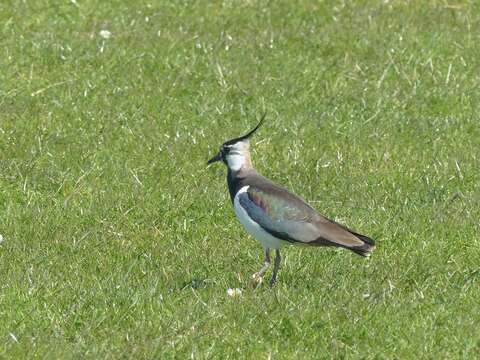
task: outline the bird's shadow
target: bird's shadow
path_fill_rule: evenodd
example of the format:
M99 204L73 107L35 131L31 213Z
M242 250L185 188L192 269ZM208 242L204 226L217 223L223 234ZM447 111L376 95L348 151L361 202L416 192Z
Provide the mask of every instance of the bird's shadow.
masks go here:
M213 283L213 280L206 278L193 277L191 280L183 282L180 286L180 290L184 290L190 288L195 290L202 289L206 288L207 287Z

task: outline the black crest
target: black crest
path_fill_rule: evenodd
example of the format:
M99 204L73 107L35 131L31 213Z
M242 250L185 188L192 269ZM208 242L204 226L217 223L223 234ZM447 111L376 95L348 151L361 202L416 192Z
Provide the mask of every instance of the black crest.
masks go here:
M250 138L258 129L262 124L263 123L266 116L266 111L262 116L261 120L259 122L256 127L249 132L247 134L237 138L229 140L222 145L232 145L240 141L242 141Z

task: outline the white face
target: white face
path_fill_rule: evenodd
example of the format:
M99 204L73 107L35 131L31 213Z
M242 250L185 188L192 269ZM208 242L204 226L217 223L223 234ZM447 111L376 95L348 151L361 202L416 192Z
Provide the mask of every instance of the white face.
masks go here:
M249 145L248 141L244 142L243 140L232 145L227 145L223 147L222 153L227 165L231 170L236 171L240 170L244 165L246 161L248 154L249 149Z

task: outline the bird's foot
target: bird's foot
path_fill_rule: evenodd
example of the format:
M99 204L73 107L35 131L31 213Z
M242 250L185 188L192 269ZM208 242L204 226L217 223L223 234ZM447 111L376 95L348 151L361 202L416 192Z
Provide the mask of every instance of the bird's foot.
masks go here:
M252 274L252 284L254 288L260 285L263 281L264 274L260 272L259 272Z
M276 277L272 277L270 280L269 285L271 287L273 287L276 283L277 281Z

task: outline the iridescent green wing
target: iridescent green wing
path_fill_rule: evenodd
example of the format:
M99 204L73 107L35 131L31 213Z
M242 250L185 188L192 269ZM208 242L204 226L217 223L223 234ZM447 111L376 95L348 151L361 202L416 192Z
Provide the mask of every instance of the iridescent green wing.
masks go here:
M302 242L306 243L314 241L318 238L318 230L314 220L318 219L318 214L307 204L303 200L284 189L277 187L262 188L255 186L249 186L248 191L239 195L239 202L251 218L265 230L275 237L292 242Z

